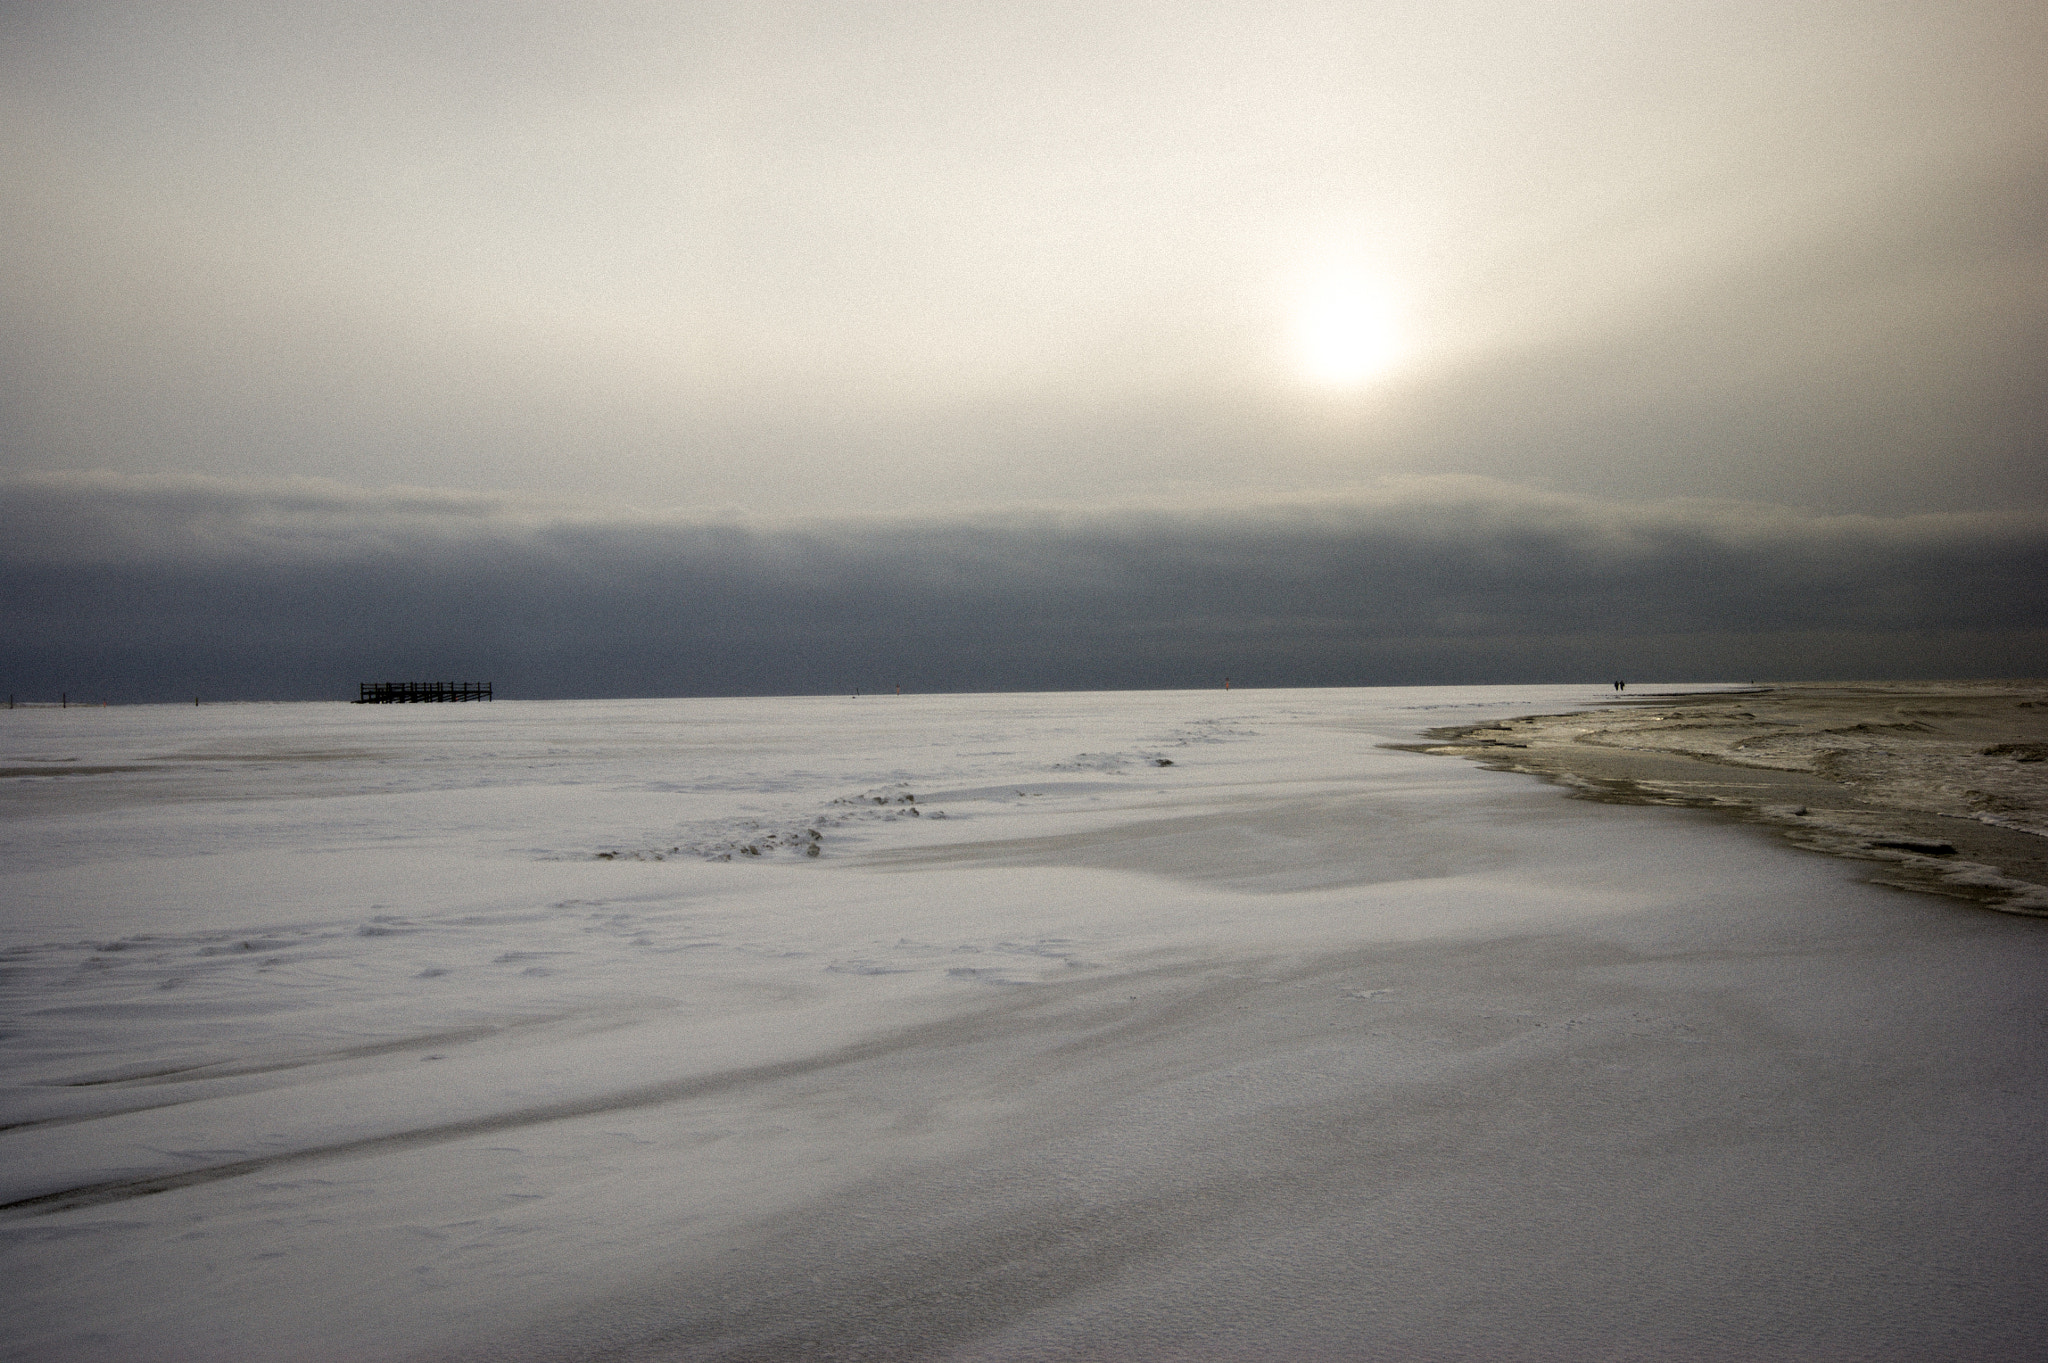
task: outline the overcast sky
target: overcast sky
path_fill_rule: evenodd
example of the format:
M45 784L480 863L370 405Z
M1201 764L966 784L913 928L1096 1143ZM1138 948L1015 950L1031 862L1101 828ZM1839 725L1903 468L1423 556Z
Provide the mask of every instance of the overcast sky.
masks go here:
M1006 533L1017 556L1164 525L1259 545L1292 515L1356 527L1468 505L1475 476L1504 504L1676 523L1729 546L1734 525L1888 524L1868 546L1925 542L1929 517L2048 510L2048 10L2036 3L1090 3L65 4L0 5L0 439L12 515L57 498L132 567L201 533L175 507L293 504L312 478L357 510L322 530L397 553L390 487L474 500L497 542L527 544L533 524L596 526L702 565L714 526L753 549L823 534L886 563L893 535ZM1981 657L2048 662L2037 626ZM16 556L14 572L83 572L76 563ZM1457 530L1483 556L1491 522ZM1213 579L1235 602L1256 575Z

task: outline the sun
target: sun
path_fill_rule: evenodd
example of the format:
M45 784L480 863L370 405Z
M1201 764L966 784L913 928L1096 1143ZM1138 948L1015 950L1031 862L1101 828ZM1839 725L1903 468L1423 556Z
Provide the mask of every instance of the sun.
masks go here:
M1295 361L1304 379L1331 388L1354 388L1386 374L1399 360L1400 337L1393 309L1383 293L1356 279L1341 278L1322 281L1299 296L1293 315L1292 337Z

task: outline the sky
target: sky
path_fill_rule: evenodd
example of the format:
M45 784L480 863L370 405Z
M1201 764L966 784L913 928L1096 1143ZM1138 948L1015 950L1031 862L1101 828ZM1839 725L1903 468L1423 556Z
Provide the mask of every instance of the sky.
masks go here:
M2037 5L1515 3L535 4L0 4L0 528L10 591L0 685L31 693L337 695L371 673L492 675L515 693L604 695L847 689L904 674L945 689L1130 685L1558 680L1674 669L1701 678L2048 672L2040 583L2048 525L2048 14Z

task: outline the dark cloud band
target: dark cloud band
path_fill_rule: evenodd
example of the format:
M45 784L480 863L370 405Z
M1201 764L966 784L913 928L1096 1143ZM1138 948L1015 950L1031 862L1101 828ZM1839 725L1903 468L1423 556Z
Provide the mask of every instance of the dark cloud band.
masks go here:
M341 698L362 678L478 678L523 697L827 692L890 686L934 690L1211 686L1225 675L1263 685L1420 684L1652 676L1701 679L2037 674L2048 670L2048 517L2030 513L1848 518L1715 503L1626 504L1562 497L1473 478L1408 479L1335 501L1239 511L720 524L430 490L368 491L312 482L237 485L218 480L41 474L0 484L7 691L124 700L212 697Z

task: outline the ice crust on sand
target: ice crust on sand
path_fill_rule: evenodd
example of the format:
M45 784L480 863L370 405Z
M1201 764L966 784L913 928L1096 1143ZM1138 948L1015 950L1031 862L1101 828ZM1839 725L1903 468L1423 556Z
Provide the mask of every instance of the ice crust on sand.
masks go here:
M1587 708L1604 687L536 703L404 708L304 704L14 712L1 726L0 823L0 1358L1467 1357L1524 1353L1754 1358L1819 1341L1855 1357L2018 1357L2039 1337L2048 945L2038 922L1860 883L1860 870L1679 809L1589 805L1526 777L1393 748L1436 728Z
M1729 809L1774 826L1801 847L1890 864L1889 879L1906 886L1958 893L2013 913L2048 914L2048 714L2048 682L1922 683L1793 684L1697 696L1655 696L1597 710L1440 729L1426 750L1548 776L1595 798Z

